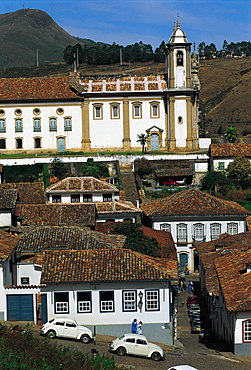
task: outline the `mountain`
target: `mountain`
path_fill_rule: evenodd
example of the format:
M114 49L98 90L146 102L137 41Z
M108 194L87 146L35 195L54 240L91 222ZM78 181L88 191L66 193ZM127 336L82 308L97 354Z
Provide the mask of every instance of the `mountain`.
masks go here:
M48 14L40 10L32 9L22 9L15 12L3 14L0 15L0 33L1 37L0 58L0 70L13 67L27 66L36 65L38 56L39 64L61 62L63 61L63 52L67 45L74 45L78 43L87 45L96 44L94 41L76 38L70 35L58 25L53 20Z

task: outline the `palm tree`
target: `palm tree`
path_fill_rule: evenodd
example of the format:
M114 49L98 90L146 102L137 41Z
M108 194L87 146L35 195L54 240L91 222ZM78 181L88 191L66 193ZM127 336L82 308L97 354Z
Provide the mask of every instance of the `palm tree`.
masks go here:
M145 149L145 145L147 141L147 135L143 133L137 135L138 139L137 142L141 142L140 143L142 147L142 153L143 155L145 151L144 147Z

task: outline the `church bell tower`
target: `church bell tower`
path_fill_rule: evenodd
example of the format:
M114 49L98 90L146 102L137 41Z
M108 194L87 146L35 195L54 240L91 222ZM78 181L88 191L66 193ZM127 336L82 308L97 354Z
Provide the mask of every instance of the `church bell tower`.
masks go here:
M167 45L167 70L168 76L167 99L168 129L167 146L169 151L194 151L199 149L198 118L198 107L199 87L198 72L199 67L195 51L191 57L191 44L187 40L186 34L181 30L179 17L175 24L174 29Z

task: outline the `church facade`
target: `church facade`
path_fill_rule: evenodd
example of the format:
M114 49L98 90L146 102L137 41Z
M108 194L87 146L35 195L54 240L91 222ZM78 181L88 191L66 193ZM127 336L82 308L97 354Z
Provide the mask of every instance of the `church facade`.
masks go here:
M167 73L154 75L90 76L81 76L76 70L69 77L39 78L26 78L0 79L1 92L0 97L0 152L49 152L82 151L86 153L108 151L138 151L141 147L138 135L145 134L147 151L190 152L199 150L198 121L198 101L200 86L198 78L198 63L195 54L191 55L191 46L182 30L178 21L174 28L172 35L167 45Z

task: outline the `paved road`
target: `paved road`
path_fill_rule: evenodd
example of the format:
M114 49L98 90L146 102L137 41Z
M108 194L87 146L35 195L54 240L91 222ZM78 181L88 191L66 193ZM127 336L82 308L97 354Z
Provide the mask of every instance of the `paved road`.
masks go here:
M198 342L198 334L190 334L189 318L188 320L186 305L181 305L182 299L185 303L188 295L187 291L179 294L179 300L177 301L178 309L178 339L174 348L170 350L170 347L161 345L166 353L166 361L154 362L149 359L130 356L121 357L115 354L115 355L109 353L107 347L108 343L113 339L111 337L101 336L97 336L96 343L83 344L76 341L58 339L54 340L63 346L67 346L75 350L79 350L91 354L91 350L95 347L96 350L98 350L100 355L110 356L114 356L115 360L118 365L123 365L129 368L140 370L165 370L172 366L186 364L193 366L199 370L251 370L251 358L249 359L241 356L237 357L230 353L223 350L216 346L210 348ZM204 314L204 325L208 324L207 318ZM193 275L193 279L197 279Z

